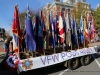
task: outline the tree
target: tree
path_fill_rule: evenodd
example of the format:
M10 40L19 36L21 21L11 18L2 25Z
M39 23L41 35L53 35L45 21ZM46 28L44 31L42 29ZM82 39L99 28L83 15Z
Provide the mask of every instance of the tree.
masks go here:
M85 18L87 13L88 13L89 9L87 9L85 4L81 2L77 2L79 3L75 4L74 9L73 7L72 15L75 16L76 20L78 24L78 27L80 27L80 18L82 14L83 18Z
M20 23L22 31L25 29L25 23L26 11L22 12L19 14ZM30 10L31 15L32 19L35 15L35 12Z
M95 10L93 16L94 14L95 26L98 28L100 28L100 7L99 7Z

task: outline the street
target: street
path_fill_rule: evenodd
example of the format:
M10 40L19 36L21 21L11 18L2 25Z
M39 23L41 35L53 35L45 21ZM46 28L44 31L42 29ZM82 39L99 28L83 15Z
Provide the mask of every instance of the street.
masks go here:
M3 46L4 42L0 42L0 54L3 54L4 52L4 50L2 46Z
M92 57L90 64L86 66L83 66L79 65L79 67L75 70L72 71L64 67L63 64L55 65L57 66L52 66L44 68L33 70L26 72L21 73L20 75L99 75L100 73L100 54L94 54ZM0 75L4 75L2 74L7 75L9 74L10 75L18 75L17 72L18 71L12 71L6 70L4 71L0 71ZM0 55L0 59L2 59L2 55ZM1 46L3 43L0 43ZM4 50L0 50L1 52Z
M80 65L78 69L74 70L73 71L69 70L63 66L63 64L57 66L53 66L48 68L43 68L39 69L26 72L21 73L20 75L99 75L100 73L100 57L99 59L100 55L98 54L93 55L96 56L94 57L98 59L94 60L93 57L90 64L86 66L82 66ZM2 71L1 70L0 75L4 75L2 74L7 75L9 75L7 74L12 75L18 75L16 71L11 71L5 70L7 71Z

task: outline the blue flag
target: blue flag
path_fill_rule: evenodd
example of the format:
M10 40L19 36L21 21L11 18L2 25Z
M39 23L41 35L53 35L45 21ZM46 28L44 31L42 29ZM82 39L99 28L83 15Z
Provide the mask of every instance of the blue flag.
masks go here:
M84 32L83 23L83 19L81 15L80 24L80 43L83 44L84 44Z
M41 22L41 18L38 13L37 15L36 13L36 24L35 28L36 28L35 32L36 42L36 47L38 51L39 52L43 52L43 26Z
M36 49L36 45L35 40L34 33L33 29L31 16L29 10L27 10L26 19L26 48L30 51L35 51Z
M73 42L74 45L78 45L78 32L77 34L78 28L75 18L73 20L73 34L74 38L73 36L74 40L74 44Z
M51 23L51 39L53 46L53 48L55 48L55 44L56 46L55 41L55 36L54 23L53 15L52 12L50 17Z
M59 27L58 29L59 22L58 15L56 14L55 27L55 37L56 45L58 45L59 35Z

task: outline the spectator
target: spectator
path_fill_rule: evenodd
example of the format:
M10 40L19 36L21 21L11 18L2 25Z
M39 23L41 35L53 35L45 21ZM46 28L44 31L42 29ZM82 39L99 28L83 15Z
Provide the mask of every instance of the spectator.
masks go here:
M10 37L6 39L4 44L3 47L5 51L6 52L5 57L8 57L9 51L10 51L9 48L10 41L12 40L12 37Z
M100 42L100 32L98 35L98 42Z

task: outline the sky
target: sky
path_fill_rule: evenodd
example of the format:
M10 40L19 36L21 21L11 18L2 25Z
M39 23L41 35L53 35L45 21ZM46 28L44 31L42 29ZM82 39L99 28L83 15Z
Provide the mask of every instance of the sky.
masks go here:
M37 10L38 7L43 6L44 6L48 3L52 3L54 1L52 0L0 0L0 27L3 28L4 28L11 33L11 26L13 18L14 11L14 7L16 4L17 2L19 9L20 12L26 11L24 10L27 9L27 4L29 4L30 9ZM99 4L100 4L100 0L94 0L96 1L92 0L86 0L87 3L91 4L91 7L95 9L98 3Z

